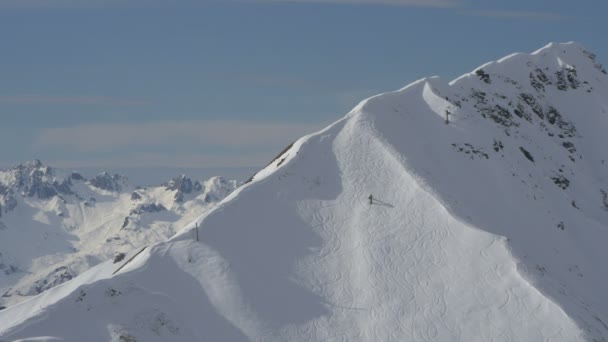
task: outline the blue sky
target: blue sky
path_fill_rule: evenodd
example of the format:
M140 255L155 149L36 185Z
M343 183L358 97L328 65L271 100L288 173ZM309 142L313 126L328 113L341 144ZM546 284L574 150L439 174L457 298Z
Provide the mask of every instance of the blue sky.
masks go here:
M608 2L591 0L570 1L552 0L523 1L435 0L247 0L236 1L86 0L0 0L0 167L36 157L53 166L73 168L90 167L108 168L164 166L223 169L262 166L293 140L340 118L363 98L381 92L397 89L421 77L437 75L450 80L480 65L513 52L531 52L551 42L578 41L598 55L599 60L608 63L608 47L603 36L608 30L603 14L608 12Z

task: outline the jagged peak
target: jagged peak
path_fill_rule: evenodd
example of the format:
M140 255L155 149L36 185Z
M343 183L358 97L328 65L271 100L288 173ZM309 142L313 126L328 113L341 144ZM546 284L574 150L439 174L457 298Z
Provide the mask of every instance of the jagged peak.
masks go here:
M127 179L126 177L116 173L113 175L111 175L107 172L101 172L96 176L88 181L90 185L99 189L110 191L121 191L126 184Z
M0 183L6 188L3 192L8 197L8 193L19 192L28 197L37 197L40 199L48 199L60 194L71 194L70 183L70 179L57 179L52 168L44 165L39 159L24 162L14 166L4 171L0 171ZM3 200L12 202L14 208L15 200L7 197Z
M43 167L43 163L38 159L34 159L34 160L24 162L16 166L16 168L30 168L28 169L35 168L39 168Z
M166 183L164 184L167 190L179 191L189 193L192 191L193 184L193 180L185 174L180 175L175 177L171 179Z
M13 172L30 173L33 171L41 170L45 175L53 175L53 170L50 166L46 166L38 159L34 159L28 161L22 162L3 171L6 172Z

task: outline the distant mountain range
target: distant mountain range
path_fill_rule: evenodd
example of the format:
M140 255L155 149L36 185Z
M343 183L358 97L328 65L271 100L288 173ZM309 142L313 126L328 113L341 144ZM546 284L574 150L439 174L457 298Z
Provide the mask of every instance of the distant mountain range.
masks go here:
M212 207L237 187L237 182L215 177L205 181L200 181L181 175L159 186L142 188L129 185L126 178L117 174L101 173L89 180L77 172L65 173L44 165L37 159L0 171L0 306L5 307L42 292L73 278L82 272L103 261L116 258L133 249L165 240L171 236L181 227Z

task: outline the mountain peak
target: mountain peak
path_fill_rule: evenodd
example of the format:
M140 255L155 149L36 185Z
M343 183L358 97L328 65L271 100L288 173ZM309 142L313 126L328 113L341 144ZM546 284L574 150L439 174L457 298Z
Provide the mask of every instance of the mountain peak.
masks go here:
M61 339L78 340L90 335L107 337L110 326L113 339L162 340L218 340L325 341L329 340L372 341L416 340L431 341L522 340L600 341L608 339L608 297L605 292L608 228L608 152L600 146L608 146L608 79L594 56L571 44L553 44L531 54L515 54L484 65L448 83L436 77L421 79L399 90L375 96L362 102L343 118L319 132L298 139L248 182L167 241L136 252L121 265L104 264L67 286L0 313L0 336L9 340L43 335L51 326ZM204 182L206 195L213 186L223 187L222 180ZM37 314L16 317L21 312Z
M91 185L99 189L108 191L115 192L121 191L126 184L127 178L121 175L117 174L111 175L107 172L103 172L92 178L88 181Z

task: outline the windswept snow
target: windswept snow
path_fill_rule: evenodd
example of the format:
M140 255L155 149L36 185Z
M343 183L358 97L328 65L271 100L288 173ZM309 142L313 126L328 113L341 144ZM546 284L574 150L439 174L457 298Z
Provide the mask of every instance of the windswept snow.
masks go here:
M422 79L400 90L366 99L339 121L317 133L299 139L258 174L171 239L128 256L120 264L105 263L72 280L30 300L0 312L0 340L51 336L70 341L603 341L608 339L608 297L605 293L608 228L608 182L606 176L608 113L608 76L594 56L574 43L549 45L531 54L513 54L447 83L438 78ZM447 110L451 122L444 123ZM195 240L197 225L200 241Z

